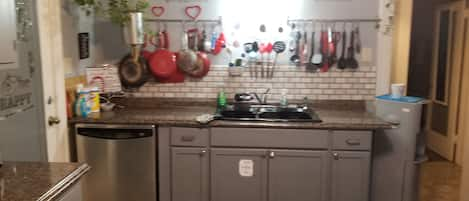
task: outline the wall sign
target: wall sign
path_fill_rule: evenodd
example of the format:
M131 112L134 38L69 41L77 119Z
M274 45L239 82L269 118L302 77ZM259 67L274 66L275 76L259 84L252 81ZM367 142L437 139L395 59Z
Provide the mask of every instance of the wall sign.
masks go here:
M79 55L79 58L82 59L86 59L90 57L90 47L89 42L90 44L90 38L89 33L79 33L78 36Z
M103 65L95 67L90 67L86 68L86 73L87 83L89 86L93 86L98 87L101 93L110 93L121 92L122 90L121 83L118 74L118 69L116 66L108 64L103 64Z
M29 109L33 107L32 92L32 86L30 77L24 78L16 75L11 72L7 72L3 71L5 72L0 72L0 120L4 119L17 113L22 112Z

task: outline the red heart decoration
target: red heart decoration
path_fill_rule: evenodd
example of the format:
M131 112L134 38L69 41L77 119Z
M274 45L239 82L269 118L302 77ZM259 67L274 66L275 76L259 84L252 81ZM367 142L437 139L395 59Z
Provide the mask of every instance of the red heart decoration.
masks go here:
M162 16L165 12L165 8L162 6L153 6L151 9L152 12L154 16L158 17Z
M185 14L193 20L195 20L200 16L202 9L199 5L194 5L196 6L189 6L185 8Z

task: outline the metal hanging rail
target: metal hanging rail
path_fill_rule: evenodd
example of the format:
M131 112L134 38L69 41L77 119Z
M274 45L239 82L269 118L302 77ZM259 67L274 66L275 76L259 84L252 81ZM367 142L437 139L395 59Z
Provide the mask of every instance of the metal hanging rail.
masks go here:
M377 19L355 18L356 19L350 18L352 19L289 19L287 20L287 24L289 25L293 23L348 23L367 22L377 23L381 22L381 19Z
M144 21L149 22L153 22L172 23L213 23L221 25L222 23L222 18L220 15L219 19L214 20L210 19L198 19L194 20L190 19L168 19L150 18L144 19Z

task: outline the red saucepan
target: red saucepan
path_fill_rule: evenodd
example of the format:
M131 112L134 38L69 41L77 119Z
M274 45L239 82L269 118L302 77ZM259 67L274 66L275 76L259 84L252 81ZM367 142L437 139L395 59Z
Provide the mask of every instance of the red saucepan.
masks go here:
M160 48L157 48L155 52L150 56L149 61L150 69L155 78L159 79L171 77L170 76L176 71L177 67L176 62L176 58L175 54L167 49L166 48L170 46L164 41L168 41L167 31L164 31L159 34L161 37L159 38L160 44Z

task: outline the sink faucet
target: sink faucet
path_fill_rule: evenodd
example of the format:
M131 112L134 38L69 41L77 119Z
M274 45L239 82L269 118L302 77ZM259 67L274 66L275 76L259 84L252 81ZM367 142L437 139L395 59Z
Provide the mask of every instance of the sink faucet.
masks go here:
M263 92L261 97L258 97L260 96L256 93L252 92L250 94L254 95L257 100L259 103L260 104L267 104L267 96L269 93L271 89L269 87L264 93Z

